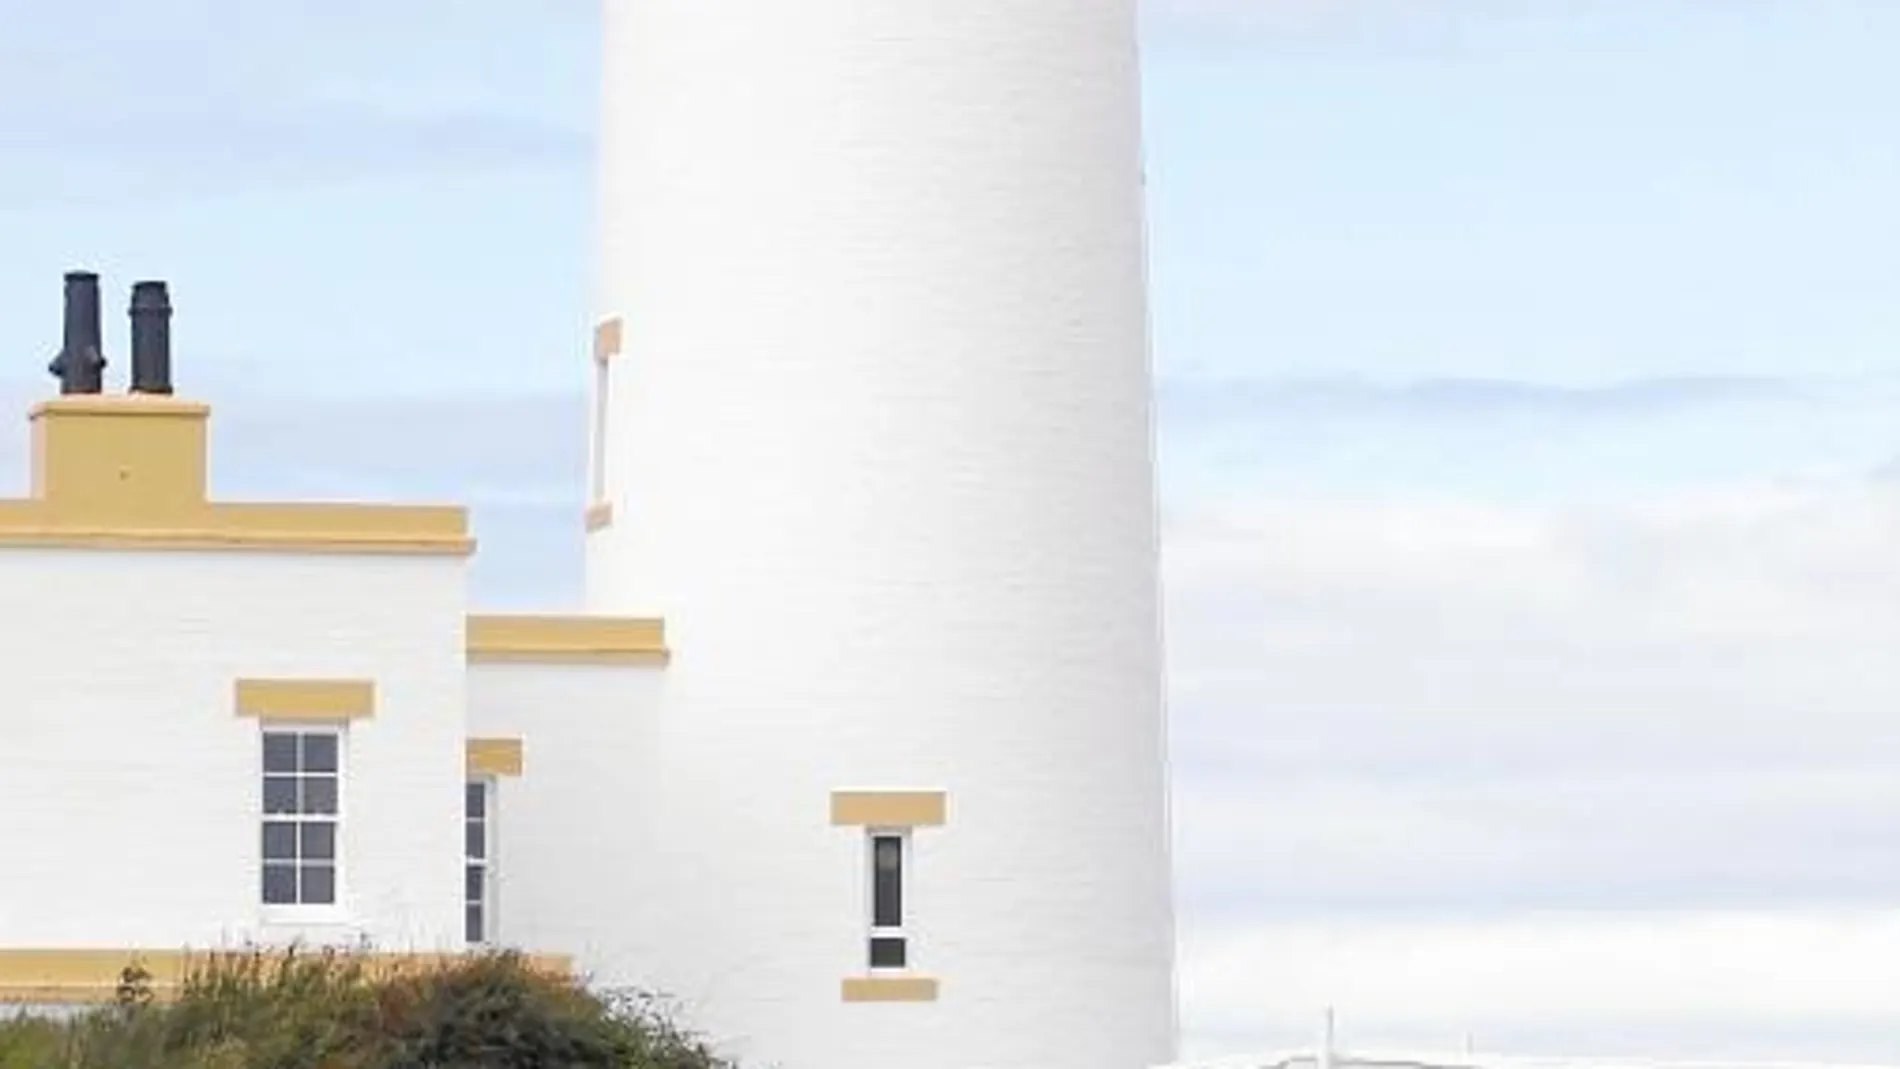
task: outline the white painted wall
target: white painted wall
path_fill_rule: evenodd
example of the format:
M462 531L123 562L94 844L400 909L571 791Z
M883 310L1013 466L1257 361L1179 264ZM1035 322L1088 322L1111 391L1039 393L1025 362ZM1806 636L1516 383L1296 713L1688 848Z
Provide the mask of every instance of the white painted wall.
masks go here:
M601 833L629 836L653 857L626 899L651 898L669 918L647 969L738 1055L791 1069L1137 1069L1173 1056L1172 967L1134 0L725 0L606 0L599 314L625 316L626 353L615 363L607 478L617 522L589 539L589 605L599 611L665 615L675 655L652 731L643 801ZM863 858L858 834L827 826L827 795L835 787L940 787L950 792L950 826L921 834L915 859L916 963L944 984L935 1005L845 1005L838 985L864 968Z
M465 561L435 557L0 549L0 625L7 669L0 673L0 751L7 759L0 785L0 947L202 948L260 940L352 941L367 935L379 948L434 951L461 947ZM259 893L260 724L233 714L233 679L272 676L374 678L379 712L347 728L343 792L344 914L333 924L298 926L267 924Z
M664 686L663 668L634 666L479 664L469 667L470 734L475 737L520 737L524 745L524 775L497 778L494 809L497 942L531 951L574 955L578 968L604 985L625 986L644 982L655 940L668 921L650 890L649 874L660 862L638 832L646 823L635 818L650 802L653 718Z

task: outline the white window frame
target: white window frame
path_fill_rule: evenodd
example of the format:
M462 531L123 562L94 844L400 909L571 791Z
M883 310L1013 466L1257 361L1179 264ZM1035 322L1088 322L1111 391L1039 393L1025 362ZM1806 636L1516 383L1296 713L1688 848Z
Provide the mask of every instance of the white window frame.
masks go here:
M465 941L472 947L494 946L497 942L498 839L497 822L499 778L491 775L468 776L465 782L464 811L464 841L463 930ZM478 859L468 855L466 837L468 824L473 822L467 813L466 790L469 786L480 788L483 798L482 834L483 838L483 856ZM481 887L482 929L479 939L467 940L467 909L473 904L467 897L466 874L469 867L481 867Z
M915 883L914 854L911 829L899 827L871 827L866 829L864 864L866 896L864 958L867 969L874 974L900 974L916 969L917 943L911 923ZM882 927L877 921L877 843L886 838L897 840L899 845L899 866L898 891L899 925ZM871 964L873 940L900 939L904 950L904 964L897 966Z
M257 850L253 892L266 920L273 923L335 923L346 915L348 888L345 835L348 824L349 735L346 724L333 721L264 720L256 734L253 783ZM264 797L265 777L282 773L266 773L263 755L265 737L280 734L299 735L326 735L336 739L337 767L335 774L337 797L336 812L313 819L302 813L268 813ZM299 828L305 823L328 823L334 828L333 891L331 903L272 903L264 900L263 881L265 864L262 838L264 826L269 823L289 823ZM295 775L303 779L301 768Z
M602 358L595 361L594 408L594 431L591 445L590 506L608 501L608 488L606 467L608 452L608 427L610 415L611 358Z

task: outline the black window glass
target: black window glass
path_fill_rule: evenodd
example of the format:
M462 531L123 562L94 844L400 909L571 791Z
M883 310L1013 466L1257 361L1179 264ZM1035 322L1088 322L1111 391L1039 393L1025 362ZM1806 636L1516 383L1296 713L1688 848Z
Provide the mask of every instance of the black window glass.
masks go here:
M263 866L263 901L268 904L290 904L296 902L296 869L294 865L286 864L272 864Z
M335 900L335 870L331 865L313 864L301 867L301 902L308 904L332 904Z
M465 940L471 943L479 943L485 940L484 910L480 904L468 904L465 909Z
M266 772L290 773L297 771L297 735L285 733L265 733L263 737L263 767Z
M467 818L478 819L485 817L486 792L483 785L479 783L470 783L466 785L465 805Z
M468 902L481 902L484 898L484 874L482 866L476 865L467 865L465 869L465 896Z
M334 772L338 770L338 738L333 734L310 734L303 736L302 747L302 770L308 772Z
M873 913L873 924L878 927L901 927L902 921L902 841L895 837L878 837L874 840Z
M336 828L334 824L326 822L308 822L301 825L300 857L304 860L334 861L336 854Z
M466 855L471 858L480 859L486 857L484 826L480 821L467 821L466 826L465 843Z
M877 937L870 940L870 964L871 968L888 969L901 968L905 967L907 958L906 940L899 937Z
M267 776L264 780L263 801L265 814L281 814L297 812L297 781L294 777L280 776Z
M262 856L268 860L292 860L296 855L296 824L283 822L268 822L263 825L262 846Z
M305 777L302 786L302 812L308 814L328 815L337 813L337 783L334 777Z

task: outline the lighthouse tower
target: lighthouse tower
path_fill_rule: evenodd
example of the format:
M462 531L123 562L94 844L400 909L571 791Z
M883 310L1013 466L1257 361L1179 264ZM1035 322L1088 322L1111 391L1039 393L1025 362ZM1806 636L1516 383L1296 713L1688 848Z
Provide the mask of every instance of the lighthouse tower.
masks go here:
M601 813L599 834L638 844L644 860L609 942L627 951L606 970L672 995L695 1027L748 1063L798 1069L1143 1069L1173 1056L1173 955L1135 0L604 0L595 401L587 566L590 611L664 617L671 657L638 752L619 761L632 811Z

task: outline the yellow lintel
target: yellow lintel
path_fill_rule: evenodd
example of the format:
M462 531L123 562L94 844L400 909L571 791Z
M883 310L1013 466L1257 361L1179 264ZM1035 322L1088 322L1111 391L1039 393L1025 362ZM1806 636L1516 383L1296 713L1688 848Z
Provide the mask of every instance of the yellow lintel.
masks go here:
M507 776L521 776L523 769L523 744L520 738L469 738L466 743L466 767L468 775Z
M831 794L831 823L838 826L863 826L899 828L943 825L946 821L947 797L944 791L906 791L838 790Z
M902 1002L911 1003L937 1001L939 993L939 981L933 977L909 975L888 976L851 977L842 980L842 1001L853 1003Z
M472 663L611 664L657 665L667 663L668 657L663 621L657 619L577 615L488 615L470 615L467 620L467 659Z
M342 679L271 679L247 678L234 681L234 704L237 715L270 721L366 719L375 713L375 684L368 680Z
M589 506L585 513L585 527L588 532L592 532L604 529L612 525L614 514L612 502L602 501Z
M594 360L599 363L604 363L621 353L623 344L623 320L617 316L603 320L597 324L594 334L593 351Z
M184 979L207 968L246 968L255 962L267 977L291 952L279 949L205 951L116 949L0 949L0 1002L32 1004L91 1004L112 1001L126 969L136 967L143 970L153 997L163 1000L175 996ZM329 957L343 965L359 965L370 979L441 970L469 957L465 954L338 951L304 948L295 952L294 959L313 960ZM555 976L572 975L572 960L563 955L525 955L524 964L533 971Z

